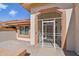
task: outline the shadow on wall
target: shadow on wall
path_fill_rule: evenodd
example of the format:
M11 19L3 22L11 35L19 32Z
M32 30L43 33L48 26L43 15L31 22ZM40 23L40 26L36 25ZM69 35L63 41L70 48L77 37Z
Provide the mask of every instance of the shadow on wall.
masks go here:
M75 20L74 22L75 18L75 15L74 10L73 8L72 12L69 24L66 36L66 40L64 46L65 47L66 45L66 50L70 50L65 52L66 53L70 52L68 53L73 54L71 53L75 52L75 48L74 43L75 45L74 40L74 34L75 28L74 30L75 25L74 27ZM67 42L67 43L66 44L66 42ZM74 52L71 52L72 51ZM76 54L75 53L75 55L76 55Z

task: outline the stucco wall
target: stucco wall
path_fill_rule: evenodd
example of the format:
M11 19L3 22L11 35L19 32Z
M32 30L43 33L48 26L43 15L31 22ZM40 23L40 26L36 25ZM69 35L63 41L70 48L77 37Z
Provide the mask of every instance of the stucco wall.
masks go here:
M79 55L79 4L74 5L76 6L75 9L75 34L74 32L75 36L75 40L74 38L75 42L75 50L78 55Z
M67 9L66 12L67 24L66 22L67 26L67 50L75 50L75 46L74 43L75 45L74 38L74 18L75 18L74 14L74 10L72 9Z
M0 42L10 40L16 40L16 32L14 31L0 31Z

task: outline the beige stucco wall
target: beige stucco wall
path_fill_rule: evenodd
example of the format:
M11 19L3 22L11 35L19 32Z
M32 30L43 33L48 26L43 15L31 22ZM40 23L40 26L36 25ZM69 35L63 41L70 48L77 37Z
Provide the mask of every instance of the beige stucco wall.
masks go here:
M78 55L79 55L79 4L75 4L76 8L75 6L75 34L74 32L75 36L75 40L74 38L75 42L75 50Z
M74 21L75 17L74 14L74 9L68 9L67 8L66 13L67 17L66 15L67 21L67 50L75 50L75 46L74 37Z
M74 9L72 13L71 18L69 25L68 33L68 37L72 38L70 39L68 38L70 42L70 46L69 47L73 50L79 55L79 4L75 4L74 7ZM71 45L71 41L72 41L72 45ZM73 39L73 42L72 40ZM71 47L72 46L72 49Z

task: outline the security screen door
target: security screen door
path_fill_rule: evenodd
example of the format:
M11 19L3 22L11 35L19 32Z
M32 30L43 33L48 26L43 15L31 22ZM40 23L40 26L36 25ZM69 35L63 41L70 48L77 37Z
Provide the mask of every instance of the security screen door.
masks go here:
M42 21L42 47L55 47L55 20L51 21Z

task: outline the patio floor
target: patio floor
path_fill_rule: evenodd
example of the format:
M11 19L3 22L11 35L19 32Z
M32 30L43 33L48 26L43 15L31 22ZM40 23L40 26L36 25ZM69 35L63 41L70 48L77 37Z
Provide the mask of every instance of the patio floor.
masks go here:
M7 40L9 41L0 42L0 48L5 48L9 49L14 50L18 49L18 46L24 48L28 49L27 50L30 54L30 56L65 56L65 55L62 49L60 48L42 48L38 47L36 48L30 45L30 42L28 42L17 40Z

